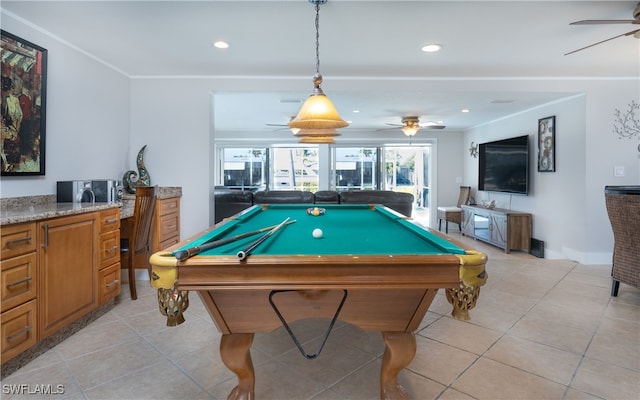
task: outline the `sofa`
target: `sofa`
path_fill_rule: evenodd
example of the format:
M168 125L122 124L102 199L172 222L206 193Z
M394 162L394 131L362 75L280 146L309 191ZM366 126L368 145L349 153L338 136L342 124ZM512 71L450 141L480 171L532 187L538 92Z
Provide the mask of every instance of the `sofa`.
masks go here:
M217 223L250 207L253 205L253 194L251 191L239 190L231 190L227 191L214 191L214 210L215 216L214 221Z
M381 204L408 217L411 217L414 196L408 193L380 190L359 190L339 192L331 190L322 190L314 193L306 191L274 190L253 192L242 190L216 190L214 194L214 201L215 223L232 216L245 209L257 204Z
M290 190L270 190L268 191L258 191L254 193L253 202L255 204L314 204L314 193L306 191Z
M340 193L340 200L341 204L381 204L408 217L411 217L414 199L413 195L409 193L381 190L356 190L352 191L345 191Z

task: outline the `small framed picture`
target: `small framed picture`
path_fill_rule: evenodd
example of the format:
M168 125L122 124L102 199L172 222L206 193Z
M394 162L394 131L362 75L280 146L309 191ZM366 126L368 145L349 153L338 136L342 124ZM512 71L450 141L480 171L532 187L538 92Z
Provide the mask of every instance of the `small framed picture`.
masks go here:
M1 157L1 176L10 176L45 175L46 102L47 50L21 38L1 30L1 86L2 108L0 153Z
M538 172L555 172L555 116L552 116L544 118L538 120Z

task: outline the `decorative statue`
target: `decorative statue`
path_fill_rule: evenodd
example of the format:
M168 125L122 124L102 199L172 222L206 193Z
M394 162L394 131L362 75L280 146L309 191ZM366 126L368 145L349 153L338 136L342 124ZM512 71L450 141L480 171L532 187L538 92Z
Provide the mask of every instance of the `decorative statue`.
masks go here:
M136 162L138 173L132 170L125 172L123 179L123 184L124 188L127 192L131 194L135 194L135 188L139 186L150 186L150 177L146 168L143 161L144 152L147 146L145 144L140 150L137 155Z

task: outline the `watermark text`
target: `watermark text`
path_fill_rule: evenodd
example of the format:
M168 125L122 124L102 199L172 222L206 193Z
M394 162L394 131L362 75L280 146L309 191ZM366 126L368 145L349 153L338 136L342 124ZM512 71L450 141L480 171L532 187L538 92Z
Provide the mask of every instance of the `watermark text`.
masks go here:
M65 393L65 389L63 384L2 384L2 394L23 395L61 395Z

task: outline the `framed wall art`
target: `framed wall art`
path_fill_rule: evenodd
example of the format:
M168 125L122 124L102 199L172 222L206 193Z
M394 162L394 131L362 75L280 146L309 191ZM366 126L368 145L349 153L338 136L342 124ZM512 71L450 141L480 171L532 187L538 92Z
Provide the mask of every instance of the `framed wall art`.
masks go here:
M552 116L544 118L538 120L538 172L555 172L555 116Z
M1 176L11 176L45 175L46 97L47 50L21 38L2 30L1 37L1 136L0 144L1 156Z

